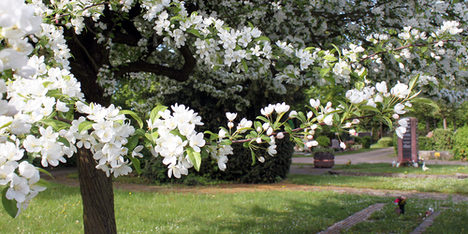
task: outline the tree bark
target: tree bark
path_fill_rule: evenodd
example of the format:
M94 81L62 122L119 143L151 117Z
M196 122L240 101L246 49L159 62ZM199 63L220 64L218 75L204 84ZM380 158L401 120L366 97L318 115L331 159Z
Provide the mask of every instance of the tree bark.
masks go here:
M96 164L91 152L88 150L83 148L78 150L78 165L80 188L83 205L83 212L84 232L88 234L99 234L116 233L116 226L114 210L114 197L111 177L107 177L104 172L95 168Z

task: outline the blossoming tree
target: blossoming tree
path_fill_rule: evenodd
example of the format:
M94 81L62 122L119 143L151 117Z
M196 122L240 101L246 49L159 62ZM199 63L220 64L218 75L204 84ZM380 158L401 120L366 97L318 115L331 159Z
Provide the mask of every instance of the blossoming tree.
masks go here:
M264 161L264 157L257 157L255 150L265 150L272 156L276 154L275 140L287 135L298 144L312 147L317 145L314 136L315 130L323 125L333 126L336 131L344 131L355 134L353 126L359 123L359 118L371 114L390 126L398 119L397 135L401 136L405 130L406 121L400 118L416 94L412 90L420 83L429 80L458 84L464 82L454 78L464 72L466 57L465 42L462 33L466 25L455 20L464 21L467 16L466 5L462 3L442 7L441 17L427 22L423 20L412 27L388 30L387 34L371 34L368 44L340 41L343 45L329 48L311 47L295 38L281 39L272 34L267 35L241 17L226 15L225 20L216 13L217 8L201 1L190 2L163 0L118 0L43 1L1 0L0 5L0 183L3 188L2 203L6 211L14 217L27 207L30 200L45 188L38 186L39 169L31 164L32 159L40 157L42 166L55 166L76 154L78 158L80 189L82 194L85 233L116 233L111 176L126 175L134 169L138 171L140 152L146 146L155 157L163 157L163 163L169 168L168 176L180 177L188 173L188 168L200 169L202 156L216 159L220 169L225 170L228 157L232 152L232 144L240 143L252 151L252 160ZM157 106L142 118L130 110L124 110L111 104L110 97L119 87L119 81L130 78L131 82L145 85L156 74L177 81L186 81L197 70L222 70L234 74L255 73L255 78L269 77L279 91L285 83L310 84L317 79L350 88L344 101L323 103L312 98L307 111L294 111L285 103L271 104L261 109L261 115L254 120L243 119L236 121L237 113L226 113L227 126L212 131L198 132L196 127L203 124L201 117L185 105ZM449 64L441 63L443 67L457 67L448 76L425 78L421 71L416 72L411 80L397 81L389 91L386 81L379 81L377 74L386 70L379 67L383 56L393 56L401 70L425 67L414 62L413 56L435 62L450 49ZM287 3L272 2L265 11L282 9L272 27L281 27L280 16L292 16ZM329 1L338 12L350 5L345 1ZM308 35L316 40L329 33L322 22L317 35ZM251 2L223 1L223 4L249 8ZM370 33L364 25L349 29L364 33ZM300 125L297 129L289 125L287 119L295 119ZM380 15L378 0L371 14ZM293 1L301 6L307 6L305 2ZM241 26L231 27L235 22L241 22ZM165 63L175 59L180 63ZM379 24L389 23L384 20L378 20Z

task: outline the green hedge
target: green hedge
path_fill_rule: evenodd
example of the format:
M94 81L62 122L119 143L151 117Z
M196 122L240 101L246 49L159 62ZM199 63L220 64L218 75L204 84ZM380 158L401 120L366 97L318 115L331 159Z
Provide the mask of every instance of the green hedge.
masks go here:
M252 160L250 150L242 147L242 145L233 145L234 151L234 155L229 155L229 160L227 163L227 169L224 171L219 170L216 161L210 158L203 158L201 167L199 173L191 168L188 176L183 176L179 179L172 178L168 178L167 173L167 166L162 163L162 157L155 158L150 156L145 156L144 163L142 167L142 175L157 184L164 183L180 183L189 185L208 184L218 181L233 181L241 183L271 183L280 181L286 178L289 171L293 153L294 144L285 137L285 139L277 140L277 154L273 157L269 155L264 151L257 152L257 156L262 156L266 159L264 163L257 161L252 166Z
M457 129L456 133L454 134L453 143L454 158L457 159L467 159L468 157L468 126L464 126L464 127Z
M319 146L326 147L330 146L331 141L330 140L327 136L321 135L319 136L315 139L318 142Z
M434 149L434 145L433 138L425 137L418 137L419 150L432 150Z
M439 151L444 151L451 150L453 147L452 139L453 137L453 130L451 129L446 129L438 128L433 131L433 136L434 148L432 149Z
M250 150L242 147L241 145L235 145L235 154L228 157L230 158L227 164L227 169L223 172L219 172L218 175L220 175L219 179L230 181L234 181L242 183L269 183L278 182L286 178L292 161L292 157L294 150L294 144L286 137L281 140L277 140L277 154L273 157L267 154L264 150L257 152L258 156L262 156L265 158L265 162L260 164L257 160L253 166ZM237 160L230 160L234 158Z
M362 145L363 148L366 149L370 148L371 143L372 145L372 140L371 136L364 136L362 137L356 137L356 142Z
M377 145L381 146L382 147L388 147L393 146L393 141L392 137L382 137L382 138L378 140Z

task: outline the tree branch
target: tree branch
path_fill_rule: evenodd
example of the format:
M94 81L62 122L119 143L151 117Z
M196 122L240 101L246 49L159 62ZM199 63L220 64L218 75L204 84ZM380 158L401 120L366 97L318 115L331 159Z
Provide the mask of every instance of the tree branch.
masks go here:
M139 61L131 63L121 65L115 68L118 70L114 73L118 77L124 74L134 72L149 72L157 75L161 75L169 77L171 79L182 82L188 80L189 77L196 65L196 61L187 45L185 46L179 49L179 50L184 58L185 62L183 66L180 70L158 64L153 64L143 61Z

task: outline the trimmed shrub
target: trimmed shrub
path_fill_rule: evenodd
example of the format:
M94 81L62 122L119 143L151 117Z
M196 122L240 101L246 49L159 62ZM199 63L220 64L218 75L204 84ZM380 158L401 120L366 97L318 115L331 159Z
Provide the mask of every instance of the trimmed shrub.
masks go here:
M444 151L451 150L453 147L452 139L453 137L453 130L449 129L445 129L439 128L433 131L434 150L440 151Z
M271 183L280 181L286 178L291 164L294 144L286 137L281 140L276 140L277 144L277 154L272 157L264 150L257 152L257 157L263 156L265 160L264 164L257 160L253 166L250 150L243 147L239 144L233 145L234 151L234 155L228 156L229 160L226 165L227 169L224 171L219 170L216 161L210 158L203 158L201 167L199 172L191 168L188 176L183 176L179 179L173 178L168 178L167 173L167 166L162 163L162 157L155 158L149 155L143 160L145 163L142 167L142 175L157 184L164 183L179 183L189 185L199 185L210 184L216 181L233 181L243 183Z
M266 159L264 163L256 161L254 165L252 165L252 157L249 149L244 148L240 145L233 145L235 155L231 155L227 165L227 169L223 172L219 172L220 177L219 179L230 181L234 181L242 183L268 183L279 182L287 177L292 159L294 143L285 137L283 140L276 140L277 144L277 154L273 157L264 151L265 150L257 152L257 157L262 156ZM237 160L230 160L234 158Z
M362 145L363 148L366 149L370 148L371 143L372 145L372 140L371 136L364 136L362 137L356 137L356 142Z
M318 142L319 146L326 147L330 146L331 141L330 140L327 136L321 135L319 136L315 139Z
M382 138L378 140L377 145L381 146L382 147L388 147L393 146L393 141L392 137L382 137Z
M464 127L457 129L456 133L454 134L453 143L454 158L457 159L467 159L468 157L468 126L464 126Z
M434 149L434 145L433 138L425 137L418 137L419 150L432 150Z

